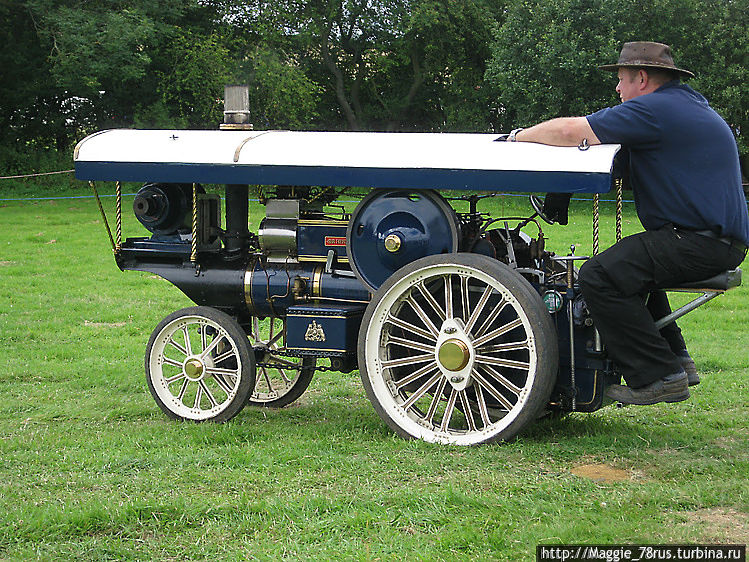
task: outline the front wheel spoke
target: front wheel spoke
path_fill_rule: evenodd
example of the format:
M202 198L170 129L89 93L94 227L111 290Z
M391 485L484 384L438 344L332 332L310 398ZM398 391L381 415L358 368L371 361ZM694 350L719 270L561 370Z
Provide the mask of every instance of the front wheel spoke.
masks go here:
M171 336L167 342L167 343L176 349L182 354L186 356L190 355L190 354L187 350L187 349L177 342L176 342Z
M389 314L385 322L389 323L408 332L416 334L428 339L434 339L434 334L427 330L418 327L406 321Z
M479 348L484 344L505 334L522 325L522 318L516 318L515 320L482 336L473 341L474 348Z
M474 378L478 383L484 389L509 411L513 408L513 404L505 397L487 380L475 369L472 371Z
M185 377L185 373L181 372L180 373L171 377L167 378L164 379L164 382L168 385L169 385L178 380Z
M526 362L497 358L485 355L477 355L475 361L483 365L485 364L494 365L507 368L527 371L530 367L530 364Z
M208 344L207 345L208 331L208 327L204 325L199 328L201 341L201 350L205 350Z
M434 375L425 383L410 396L402 405L403 409L406 410L410 409L413 404L423 397L430 388L434 386L434 385L442 375L439 371Z
M464 415L467 421L468 425L470 431L475 431L477 428L472 413L469 401L465 390L459 392L459 395Z
M458 392L455 388L452 388L451 393L448 399L440 428L441 432L447 432L451 418L455 408L455 405Z
M202 398L203 388L199 383L198 386L196 390L196 394L194 403L193 408L196 409L201 409L200 407L200 403Z
M399 346L426 352L434 352L434 345L427 344L410 340L404 338L389 336L387 341L387 345L397 345Z
M415 300L413 296L409 296L406 301L413 310L424 324L427 328L435 340L439 335L439 331L423 309L421 307Z
M214 364L218 364L230 358L235 356L234 348L230 348L230 349L219 355L213 358L213 362Z
M236 377L238 376L238 369L226 369L214 367L208 367L204 370L209 374L214 375L220 375Z
M265 379L268 389L269 392L273 392L273 386L269 375L267 369L263 368L262 369L262 374L264 379Z
M212 342L206 347L205 347L200 356L201 359L203 359L209 355L218 345L222 341L227 337L222 334L214 338Z
M185 355L192 355L192 348L188 328L186 325L182 326L182 330L185 346Z
M434 360L434 352L428 354L411 356L392 360L382 361L381 365L383 369L386 369L403 366L412 365Z
M223 376L213 374L212 376L221 389L229 396L230 396L233 390L227 383Z
M278 367L277 371L284 381L286 385L290 384L292 381L291 377L290 379L283 368L279 368Z
M212 394L203 380L201 380L200 382L199 380L199 385L203 392L205 393L209 400L211 404L214 408L219 405L218 404L218 403Z
M446 313L435 299L431 292L427 289L423 281L417 285L418 290L427 302L443 322L447 318Z
M399 389L408 384L430 373L437 368L437 364L433 362L407 376L395 382L395 387Z
M518 397L521 395L522 389L510 381L504 376L496 370L486 365L481 365L481 369L482 368L491 376L506 388Z
M275 335L269 338L267 345L269 349L276 349L280 346L278 344L282 337L283 337L284 331L282 330Z
M183 399L188 387L189 379L185 378L184 382L183 383L177 396L177 399L181 401L182 403Z
M487 302L493 291L491 286L487 285L477 303L475 308L466 322L465 331L469 334L478 319L479 319Z
M478 408L481 418L485 428L492 424L489 415L484 396L483 391L478 383L474 381L473 385L477 400Z
M172 359L168 357L164 356L162 362L163 364L170 365L175 367L182 368L183 364L182 362Z

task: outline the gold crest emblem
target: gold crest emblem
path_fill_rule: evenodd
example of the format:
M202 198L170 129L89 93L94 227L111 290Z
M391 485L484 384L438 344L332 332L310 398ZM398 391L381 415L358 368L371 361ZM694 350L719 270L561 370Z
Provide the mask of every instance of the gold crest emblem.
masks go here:
M304 337L305 341L309 341L322 342L326 341L326 337L323 329L314 319L309 325L307 329Z

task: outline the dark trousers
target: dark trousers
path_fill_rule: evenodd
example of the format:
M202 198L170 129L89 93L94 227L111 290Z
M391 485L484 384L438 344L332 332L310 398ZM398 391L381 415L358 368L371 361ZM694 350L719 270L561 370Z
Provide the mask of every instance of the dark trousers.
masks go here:
M664 228L657 230L644 232L627 237L586 262L580 270L579 283L589 310L610 357L628 385L637 388L682 370L676 354L686 348L680 330L674 322L658 332L653 322L671 312L666 294L661 289L677 286L682 283L701 280L736 267L743 261L745 252L716 239L687 231Z

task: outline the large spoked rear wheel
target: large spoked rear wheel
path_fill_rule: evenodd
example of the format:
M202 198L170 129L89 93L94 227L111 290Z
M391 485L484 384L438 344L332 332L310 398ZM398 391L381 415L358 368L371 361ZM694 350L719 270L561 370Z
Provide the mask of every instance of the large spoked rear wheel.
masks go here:
M316 366L316 359L309 357L300 358L284 355L283 343L286 328L284 319L272 317L262 321L253 316L248 337L254 352L256 361L256 384L247 404L253 406L261 406L273 408L281 408L297 400L307 389L313 377Z
M229 420L242 409L255 385L255 361L247 342L247 336L234 319L226 314L210 307L199 306L180 310L169 315L154 329L147 346L145 361L146 376L149 389L160 408L170 417L176 419L223 422Z
M471 254L428 256L400 269L377 291L364 316L358 342L360 372L367 395L382 419L400 436L447 444L471 445L509 439L534 420L548 401L558 366L558 350L555 329L539 295L525 279L502 263L484 256Z

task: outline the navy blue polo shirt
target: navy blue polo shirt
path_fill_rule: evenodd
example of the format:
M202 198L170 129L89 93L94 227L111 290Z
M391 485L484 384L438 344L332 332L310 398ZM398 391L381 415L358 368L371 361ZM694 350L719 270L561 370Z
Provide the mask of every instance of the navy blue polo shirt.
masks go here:
M586 116L591 128L602 143L620 143L630 151L630 180L634 193L638 215L646 230L658 229L669 223L696 230L708 229L749 244L749 218L742 188L737 145L729 126L710 106L703 96L689 87L674 81L663 85L658 90Z

